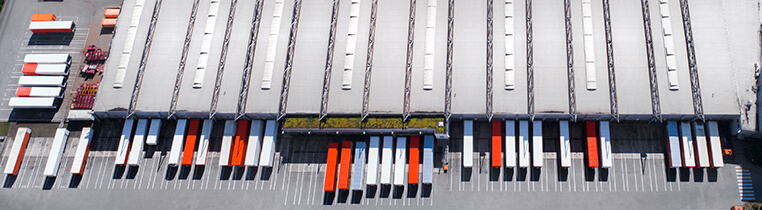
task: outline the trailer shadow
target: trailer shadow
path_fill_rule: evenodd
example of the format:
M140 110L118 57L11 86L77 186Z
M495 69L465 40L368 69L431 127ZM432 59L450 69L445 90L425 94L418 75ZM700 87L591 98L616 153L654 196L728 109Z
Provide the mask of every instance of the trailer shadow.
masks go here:
M585 168L584 172L585 180L585 181L590 182L594 181L595 179L596 171L595 173L595 168Z
M389 197L391 193L391 185L387 184L382 184L380 187L380 198L389 198Z
M56 180L56 177L46 176L43 183L42 188L44 190L49 190L53 187Z
M377 194L378 186L376 185L366 185L366 188L365 193L366 191L365 197L369 199L371 198L375 198L376 192Z
M393 193L392 197L395 199L400 199L402 198L404 194L405 188L403 185L393 185Z
M193 166L187 165L182 165L179 167L180 171L179 178L177 179L186 180L189 176L191 171L191 167Z
M221 166L220 169L220 175L219 180L229 180L231 177L233 170L230 166Z
M70 182L68 187L71 188L78 188L78 187L80 184L82 179L82 175L80 174L72 174L71 179L70 177Z
M333 205L333 202L336 195L336 193L331 191L324 191L323 201L323 205Z
M609 177L609 169L607 168L599 168L598 181L600 181L604 182L608 181Z
M58 111L58 109L28 109L14 108L11 112L8 119L9 122L50 122Z
M65 32L63 33L33 33L29 40L27 44L28 46L41 45L63 45L68 46L72 41L74 36L74 32Z
M115 179L121 179L123 177L126 170L126 169L124 165L115 165L115 166L112 178Z
M233 172L232 177L233 180L239 180L243 179L245 172L246 167L237 166L233 166L235 167L232 167Z
M194 168L193 178L191 179L196 180L200 180L202 178L205 171L205 165L196 165Z
M339 203L347 203L348 198L350 193L349 194L349 190L339 190L337 191L338 197L336 202Z
M470 182L472 178L472 168L470 167L461 167L461 181L464 182Z
M504 170L503 181L507 182L510 181L514 181L515 167L504 167Z
M17 175L8 174L5 178L3 188L12 188L17 178Z
M558 181L564 182L568 181L569 172L569 168L562 167L558 167L557 174L558 172Z
M126 179L135 179L135 178L140 167L136 165L134 166L128 166L127 172Z
M665 166L665 173L667 182L676 182L677 178L677 173L678 173L676 168L671 168L667 166Z
M433 190L432 185L433 184L422 184L421 197L422 198L430 198L432 190Z
M359 204L361 202L363 195L363 191L361 190L352 190L352 195L351 204Z
M490 181L494 182L499 181L500 177L501 169L503 167L490 167Z
M270 178L273 172L273 168L271 167L262 167L261 170L262 171L260 176L260 180L267 181L265 180L270 180Z
M696 167L698 168L693 168L693 181L696 182L703 182L704 176L704 172L703 168L700 168Z
M526 181L527 179L527 170L529 170L525 167L518 167L518 173L516 179L518 181Z
M717 182L718 171L717 168L707 168L706 175L707 173L707 178L708 182Z
M254 180L258 171L259 168L255 166L249 166L246 172L246 174L245 179L251 181L249 180Z
M542 171L541 168L537 167L531 167L530 170L531 170L531 174L530 181L535 181L535 182L540 180L541 175Z
M178 167L176 166L169 166L167 169L165 177L165 180L173 180L178 171Z
M680 181L683 182L689 182L690 180L690 169L688 168L681 168L679 169L679 173Z
M417 184L408 184L407 197L408 198L415 198L417 197L419 185Z

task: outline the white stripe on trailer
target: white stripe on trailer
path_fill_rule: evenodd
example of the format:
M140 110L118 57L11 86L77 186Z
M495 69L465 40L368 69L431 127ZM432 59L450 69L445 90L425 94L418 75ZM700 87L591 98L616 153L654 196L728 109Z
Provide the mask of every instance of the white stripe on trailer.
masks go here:
M41 30L45 32L48 32L44 30L70 30L68 31L49 31L52 32L71 32L71 29L75 28L74 27L74 22L72 21L31 21L28 29L34 32L39 32L37 31Z
M237 125L236 121L232 120L226 120L225 123L223 136L221 144L221 149L219 161L219 166L230 166L230 157L232 141L233 137L236 133Z
M519 154L518 152L519 158L519 166L522 167L527 167L530 165L529 142L529 126L528 121L523 120L519 122L519 150L518 148Z
M157 145L158 141L158 135L159 135L162 122L161 119L153 119L150 121L150 125L147 137L146 138L146 142L144 142L148 145Z
M380 184L391 184L391 176L393 157L393 136L383 136L383 142L382 157L381 168L382 172L381 173Z
M177 122L172 142L168 163L171 166L175 166L179 164L180 157L182 152L182 149L184 141L184 137L187 125L187 119L179 119Z
M703 124L696 123L692 123L693 127L693 133L695 137L694 144L695 150L698 156L697 158L699 167L711 167L706 138L706 134L705 129Z
M265 128L265 135L264 135L262 148L259 165L267 167L273 167L273 161L276 148L278 127L276 125L276 120L267 120Z
M716 168L724 166L724 160L723 158L721 140L718 131L718 125L716 121L709 121L706 126L707 126L708 136L708 141L710 145L711 165Z
M199 142L198 151L195 165L205 165L206 163L209 147L210 142L210 138L213 126L213 120L207 119L203 121L203 122L201 134Z
M62 92L63 88L59 87L18 87L17 90L16 96L23 97L55 97L59 98L62 97ZM25 89L29 90L28 94L26 95L19 95L19 91L23 91L21 90Z
M610 125L608 121L600 121L600 145L601 167L608 168L612 167L612 152L611 148Z
M559 140L560 150L559 148L560 157L560 161L561 167L567 168L572 166L571 165L570 140L569 127L569 123L565 120L561 120L563 121L559 121L560 138Z
M53 97L11 97L8 103L9 107L20 108L40 108L53 109L57 106L56 102L57 98Z
M49 64L69 64L70 62L71 56L68 54L26 54L24 58L24 63L28 63Z
M542 121L536 120L537 121L533 121L533 126L532 149L532 155L533 155L532 159L533 167L542 167L543 165L543 148L542 125Z
M379 150L379 146L380 136L371 136L370 139L368 153L368 163L366 183L368 185L376 185L377 183L378 172Z
M434 137L431 135L426 135L425 137L424 135L423 154L423 168L422 183L426 184L430 184L432 183L433 169L433 162L434 164L433 155L433 151Z
M69 134L68 130L64 128L58 128L55 134L54 139L51 145L51 149L45 166L44 173L45 176L54 177L58 174L59 167L68 138Z
M262 138L264 130L264 123L260 120L252 120L251 122L250 131L247 148L246 152L245 163L246 166L257 166L259 162L259 158L261 150L261 146Z
M148 122L150 122L146 119L139 119L137 125L132 144L129 154L128 159L128 165L139 165L141 156L143 149L147 132Z
M473 165L473 121L471 120L466 120L464 121L463 142L462 161L463 167L472 167Z
M20 76L18 83L19 85L25 87L66 87L66 78L63 76Z
M685 167L694 167L696 166L694 153L693 140L691 132L691 128L689 123L681 122L681 141L683 160Z
M668 134L668 141L669 163L671 168L677 168L682 167L681 151L680 144L680 138L679 136L677 122L673 121L669 121L667 126Z
M84 127L82 130L77 147L70 171L71 174L82 174L85 164L89 150L90 142L92 138L93 133L91 127Z
M125 165L127 160L128 153L130 148L130 144L132 135L134 120L132 119L126 119L124 124L120 138L116 156L115 161L115 165Z
M366 152L365 142L359 141L355 143L354 162L354 168L350 171L352 172L351 179L351 190L362 190L363 179L363 175L365 162L365 150Z
M406 160L406 137L397 137L396 144L395 158L394 181L394 185L403 185L404 183Z
M50 75L63 76L68 75L69 71L69 65L67 64L37 64L34 69L34 74L43 75ZM25 73L26 75L26 72L22 72Z

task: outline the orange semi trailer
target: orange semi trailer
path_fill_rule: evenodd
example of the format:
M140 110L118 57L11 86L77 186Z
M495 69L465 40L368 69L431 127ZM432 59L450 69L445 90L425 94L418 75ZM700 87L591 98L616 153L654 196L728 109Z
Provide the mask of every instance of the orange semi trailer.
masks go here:
M338 185L338 189L345 190L349 189L349 183L351 166L352 152L352 141L343 141L342 143L340 163Z
M324 183L324 191L328 191L331 192L335 191L337 163L338 152L339 144L337 143L329 143L329 148L328 148L326 164L326 169Z
M492 167L501 167L502 160L501 156L502 148L502 122L500 121L493 121L492 124L492 149L491 154L492 158Z
M191 165L192 163L195 146L198 134L199 123L200 119L191 119L189 124L188 131L186 135L186 141L185 141L181 164L184 165Z
M412 136L410 138L409 159L408 157L409 163L408 185L409 184L418 184L419 177L419 170L420 138L419 136Z
M588 163L588 167L591 168L595 168L599 166L598 152L597 139L597 132L596 125L595 121L586 121L586 134L588 157L587 155Z
M246 152L249 135L250 127L250 121L246 120L239 120L237 124L237 129L236 134L233 141L233 146L231 150L230 165L235 166L244 166L244 159Z

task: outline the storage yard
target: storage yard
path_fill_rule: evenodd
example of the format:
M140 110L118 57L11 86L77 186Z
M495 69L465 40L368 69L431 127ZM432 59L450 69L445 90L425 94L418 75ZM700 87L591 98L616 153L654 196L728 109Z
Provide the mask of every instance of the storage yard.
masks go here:
M759 200L754 190L762 181L744 165L744 139L758 138L757 81L760 59L760 11L756 1L686 0L478 0L474 1L452 0L293 0L111 0L93 4L85 1L29 2L7 1L0 22L0 51L9 53L0 70L0 86L6 89L0 108L0 121L12 122L8 138L0 143L0 165L5 173L0 199L14 208L76 207L105 208L186 208L248 207L355 206L415 206L433 208L499 208L508 205L518 208L552 208L560 203L572 209L596 209L606 202L624 209L719 209Z

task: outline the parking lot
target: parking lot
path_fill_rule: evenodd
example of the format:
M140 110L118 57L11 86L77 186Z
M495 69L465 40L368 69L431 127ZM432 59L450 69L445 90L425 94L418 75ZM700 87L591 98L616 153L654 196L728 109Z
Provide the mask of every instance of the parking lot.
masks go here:
M0 94L2 98L0 102L0 118L8 121L59 122L63 121L67 114L72 98L80 84L87 80L79 76L79 71L83 58L83 52L86 44L95 44L107 50L111 39L111 32L107 30L101 30L100 21L105 7L121 5L119 0L88 1L79 0L55 1L29 1L7 0L3 11L0 24L0 54L4 58L0 65ZM13 109L7 105L10 98L14 96L17 86L18 78L22 75L23 59L25 55L32 53L68 53L73 57L67 84L66 93L59 109L47 110L33 110ZM70 20L76 22L76 29L74 33L61 33L35 34L28 30L30 19L33 13L54 13L58 20Z
M276 206L280 207L333 205L340 206L414 206L444 208L466 208L470 206L481 206L495 208L505 205L528 207L552 207L552 202L580 208L593 207L603 202L614 205L627 205L624 209L670 209L687 208L720 209L740 201L739 190L741 183L734 164L718 169L675 170L665 168L663 154L656 153L624 152L614 154L614 166L608 170L585 168L583 153L574 153L572 167L567 169L558 169L554 152L545 152L545 167L538 169L491 168L486 153L475 156L475 167L467 170L460 167L460 152L449 153L450 171L446 172L437 163L432 186L418 185L366 187L361 191L339 191L335 194L322 191L324 175L327 140L308 141L296 138L285 138L280 141L276 160L279 164L272 168L241 168L218 167L218 153L213 145L206 166L167 167L166 160L169 141L160 141L159 145L146 148L139 167L124 168L114 166L115 152L108 148L116 148L116 141L97 140L93 143L83 176L73 176L69 173L79 133L72 132L56 179L46 178L42 173L51 138L35 137L30 140L18 176L4 176L4 188L0 190L0 201L36 201L43 197L48 198L40 202L12 202L19 208L53 206L89 206L101 208L121 205L176 208L183 205L212 208L222 204L241 207L253 205ZM3 150L9 150L12 139L1 143ZM0 168L6 164L7 153L0 157ZM88 203L60 202L64 199L71 199ZM129 197L134 203L121 200ZM614 145L627 145L614 141Z

